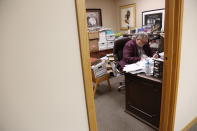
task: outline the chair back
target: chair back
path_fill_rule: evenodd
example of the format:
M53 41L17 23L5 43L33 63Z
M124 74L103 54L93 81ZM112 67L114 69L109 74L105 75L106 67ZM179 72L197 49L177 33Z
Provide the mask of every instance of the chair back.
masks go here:
M127 37L125 37L115 40L114 45L113 52L115 61L117 62L121 60L123 56L123 49L126 43L130 40L131 40L131 39Z

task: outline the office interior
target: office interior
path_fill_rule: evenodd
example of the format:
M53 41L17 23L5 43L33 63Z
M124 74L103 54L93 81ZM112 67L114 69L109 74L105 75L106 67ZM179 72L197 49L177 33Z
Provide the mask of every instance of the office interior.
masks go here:
M164 39L165 35L164 28L165 0L86 0L87 22L91 65L94 96L95 101L97 122L99 131L105 131L109 129L113 131L118 130L131 131L129 130L140 131L153 131L159 129L159 124L162 88L163 57ZM141 33L142 32L148 33L149 39L149 43L151 48L154 53L158 53L159 57L158 59L151 59L151 65L148 69L144 66L142 70L136 72L136 69L132 70L131 67L125 68L121 72L117 67L117 63L120 61L116 58L116 54L115 50L120 50L114 45L119 44L118 41L126 43L130 40L135 40L136 34ZM151 12L156 14L162 12L163 17L160 16L160 29L155 29L155 24L158 18L152 18L156 20L152 23L144 23L146 16L142 16L147 13ZM134 12L130 12L130 19L128 19L129 23L123 24L126 20L126 16L121 16L122 10L132 7ZM94 19L90 18L95 12L101 15ZM119 39L125 39L122 41ZM130 65L133 67L134 64ZM123 50L121 46L121 50Z

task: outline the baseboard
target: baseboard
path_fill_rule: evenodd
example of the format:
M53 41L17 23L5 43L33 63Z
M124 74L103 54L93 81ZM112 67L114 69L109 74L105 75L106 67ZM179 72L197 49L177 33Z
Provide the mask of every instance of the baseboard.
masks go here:
M196 117L181 130L183 131L188 131L193 125L197 123L197 117Z

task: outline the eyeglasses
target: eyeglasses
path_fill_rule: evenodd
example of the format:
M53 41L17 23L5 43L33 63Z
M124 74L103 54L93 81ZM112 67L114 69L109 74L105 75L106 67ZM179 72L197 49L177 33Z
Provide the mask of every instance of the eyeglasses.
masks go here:
M148 42L148 39L144 38L145 39L136 39L139 40L142 42Z

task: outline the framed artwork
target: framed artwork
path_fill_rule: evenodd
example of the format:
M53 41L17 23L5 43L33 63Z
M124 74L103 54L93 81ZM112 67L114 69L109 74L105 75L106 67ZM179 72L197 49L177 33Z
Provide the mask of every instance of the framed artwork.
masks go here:
M120 6L120 28L121 30L134 29L136 26L136 4L129 4L131 5Z
M156 10L151 10L142 12L142 26L151 26L153 30L156 30L161 31L162 28L164 31L164 26L165 10L163 9L158 9Z
M93 27L97 27L102 26L102 18L101 9L86 9L87 17L87 22L88 28Z

